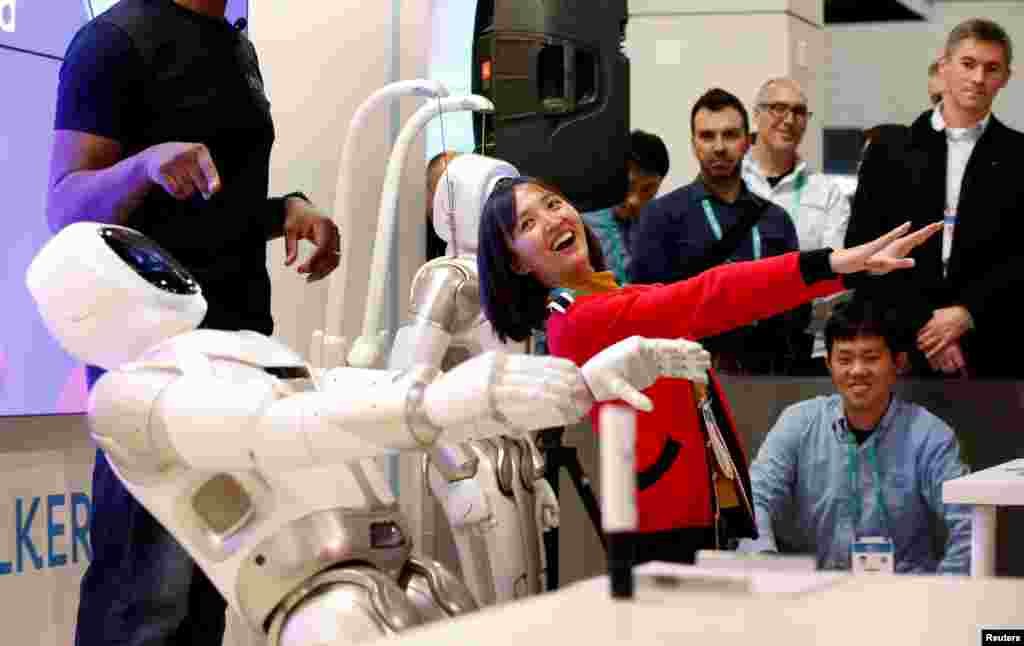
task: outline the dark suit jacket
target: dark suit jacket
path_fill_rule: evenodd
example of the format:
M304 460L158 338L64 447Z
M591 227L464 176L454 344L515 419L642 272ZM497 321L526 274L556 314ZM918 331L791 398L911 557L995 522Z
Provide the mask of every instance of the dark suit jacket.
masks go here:
M1015 305L1024 282L1024 175L1020 159L1024 151L1024 136L992 117L969 159L962 185L957 222L947 276L943 279L941 258L942 236L940 232L914 252L915 268L857 282L858 291L882 302L906 325L910 341L930 318L933 310L955 304L964 305L974 318L977 328L960 339L970 368L977 377L1007 377L1024 375L1024 353L1017 335ZM847 246L863 243L910 219L916 229L943 219L946 189L947 147L945 132L936 132L930 122L932 111L926 111L906 131L892 133L869 146L860 173L846 240Z

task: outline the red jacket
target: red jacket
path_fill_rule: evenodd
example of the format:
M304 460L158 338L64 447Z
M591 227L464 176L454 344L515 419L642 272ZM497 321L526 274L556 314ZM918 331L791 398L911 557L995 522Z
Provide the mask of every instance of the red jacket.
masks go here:
M614 343L634 335L655 338L684 338L697 340L776 315L815 298L843 290L841 280L826 280L809 286L804 283L799 270L799 254L794 252L753 262L738 262L719 266L690 279L666 285L636 285L604 293L578 296L565 313L552 312L548 319L548 343L551 354L570 359L579 366ZM669 436L682 446L677 457L661 478L638 494L639 532L650 532L689 527L709 527L713 524L708 467L702 431L690 381L664 378L645 390L656 406L652 413L638 412L637 425L636 466L638 473L655 464ZM743 447L736 435L731 412L714 375L711 380L728 419L719 421L724 433L732 433L737 447ZM594 432L598 432L599 404L591 413ZM746 472L746 458L741 455L736 465Z

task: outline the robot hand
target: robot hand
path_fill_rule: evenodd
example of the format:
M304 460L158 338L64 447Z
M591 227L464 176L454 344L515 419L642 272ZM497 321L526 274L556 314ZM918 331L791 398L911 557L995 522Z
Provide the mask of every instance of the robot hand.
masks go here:
M452 429L480 419L491 418L501 423L507 430L532 430L566 425L578 421L590 409L594 402L581 373L571 361L557 358L489 352L466 361L433 382L424 391L423 409L431 424L446 429ZM452 437L452 432L446 432L446 441L460 441L467 438Z
M707 372L710 367L710 354L698 343L682 339L655 339L633 336L610 346L590 359L582 368L582 373L597 402L621 399L639 410L649 412L654 409L651 400L640 392L651 385L660 377L672 377L707 383Z
M558 500L549 482L543 478L539 478L533 482L535 505L535 519L537 527L542 533L558 527L560 511Z

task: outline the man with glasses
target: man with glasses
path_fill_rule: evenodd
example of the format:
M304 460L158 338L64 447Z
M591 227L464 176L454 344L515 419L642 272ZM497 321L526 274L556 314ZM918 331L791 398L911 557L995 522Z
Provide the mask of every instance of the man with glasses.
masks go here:
M743 180L752 192L774 203L787 212L796 229L800 250L805 251L827 247L842 248L850 213L849 203L838 184L821 174L812 172L798 152L812 114L809 110L805 93L797 81L786 77L767 80L759 89L753 114L758 134L756 142L743 159L742 170ZM810 375L826 375L823 327L829 307L820 298L815 309L820 314L811 320L809 308L804 311L805 320L811 321L807 333L795 336L793 341L800 357L793 362L791 372Z
M1011 78L1012 44L1003 27L986 19L970 19L950 32L938 70L944 82L941 102L918 117L902 137L883 138L871 144L862 163L846 243L853 246L898 222L944 222L943 236L937 236L915 251L916 267L898 277L884 279L863 288L865 294L897 312L915 336L916 347L911 356L916 373L927 375L947 374L994 378L1019 378L1024 372L1024 352L1016 341L1018 322L1012 313L1024 285L1024 257L1019 249L1024 236L1024 184L1020 180L1020 152L1024 147L1024 134L1008 127L992 115L992 103Z

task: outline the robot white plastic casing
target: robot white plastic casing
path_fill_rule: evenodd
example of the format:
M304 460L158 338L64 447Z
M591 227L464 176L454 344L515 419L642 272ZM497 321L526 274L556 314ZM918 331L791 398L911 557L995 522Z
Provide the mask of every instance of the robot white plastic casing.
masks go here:
M448 162L445 172L439 180L433 202L433 227L438 236L448 244L447 255L477 254L480 219L479 215L498 181L504 178L517 177L520 173L513 165L505 161L474 154L464 154L456 157Z
M459 614L476 606L467 589L439 564L409 557L408 530L385 480L357 459L397 449L419 449L424 440L409 428L409 394L421 376L341 368L324 374L325 393L314 392L310 373L299 356L275 340L254 332L194 330L206 310L197 282L166 251L130 228L81 222L65 228L37 254L25 279L49 328L75 357L109 368L90 393L90 421L93 437L126 487L182 543L228 601L258 634L273 617L272 642L308 635L301 623L317 616L342 644L396 632L422 621ZM478 416L489 397L486 385L462 405L437 401L482 380L464 375L432 397L428 386L422 401L434 404L424 419L458 426ZM113 334L122 345L107 342ZM348 561L362 564L337 568Z
M207 305L200 287L181 265L149 239L126 227L81 222L69 225L37 254L26 272L26 283L50 332L73 355L88 363L108 369L137 358L160 341L196 328L206 314ZM105 244L96 244L102 238Z
M26 280L50 329L76 357L110 368L94 386L89 400L92 436L127 489L176 537L255 633L268 630L271 643L309 644L309 626L319 626L335 645L394 633L426 620L458 614L476 606L468 590L440 565L411 557L406 523L379 471L365 468L362 458L396 450L424 450L444 432L455 442L479 439L482 419L507 420L515 429L577 420L593 402L581 371L567 361L489 353L435 379L432 370L391 371L338 368L325 373L318 390L300 357L274 339L256 333L191 329L202 319L202 295L189 274L152 241L127 228L85 222L60 231L35 258ZM107 340L112 332L93 323L103 320L130 349L116 351ZM88 318L96 319L80 329L72 323ZM74 279L72 294L63 279ZM125 339L126 328L138 337Z

